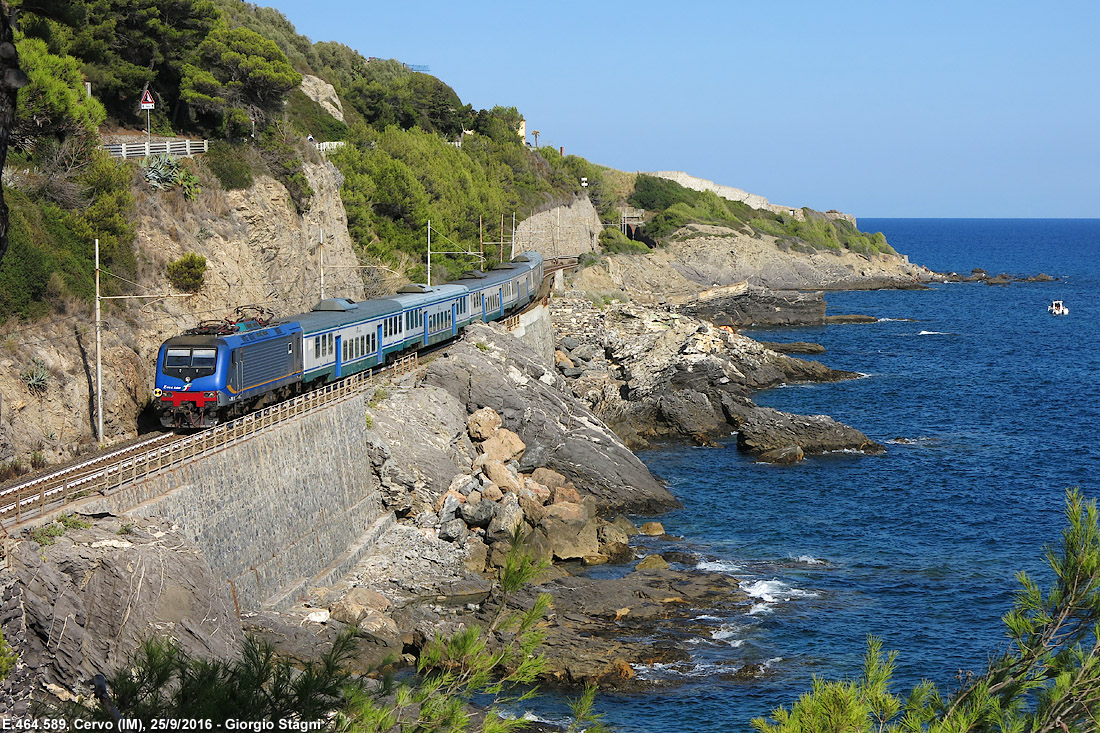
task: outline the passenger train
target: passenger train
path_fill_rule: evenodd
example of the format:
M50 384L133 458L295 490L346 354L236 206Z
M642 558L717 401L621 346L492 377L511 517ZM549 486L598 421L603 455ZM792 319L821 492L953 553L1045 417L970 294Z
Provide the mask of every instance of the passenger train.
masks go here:
M158 352L154 398L161 425L171 428L206 428L292 395L382 365L395 357L455 338L461 329L474 322L488 322L504 318L535 299L542 282L543 257L531 250L488 272L472 271L453 283L432 287L421 284L406 284L394 296L357 302L344 298L323 299L309 312L270 322L253 318L232 322L218 322L218 328L197 328L165 341Z

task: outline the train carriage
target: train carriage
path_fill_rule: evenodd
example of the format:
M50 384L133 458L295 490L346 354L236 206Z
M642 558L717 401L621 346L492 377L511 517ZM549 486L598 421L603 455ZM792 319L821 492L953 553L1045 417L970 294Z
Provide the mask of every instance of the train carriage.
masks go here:
M162 424L167 427L206 427L315 385L333 381L383 365L393 356L453 339L467 324L500 319L533 300L542 278L542 256L536 252L525 252L509 263L488 272L472 272L457 282L433 287L417 284L404 285L394 296L357 302L346 298L323 299L310 311L270 325L253 319L216 323L214 332L190 333L166 341L158 354L155 397Z

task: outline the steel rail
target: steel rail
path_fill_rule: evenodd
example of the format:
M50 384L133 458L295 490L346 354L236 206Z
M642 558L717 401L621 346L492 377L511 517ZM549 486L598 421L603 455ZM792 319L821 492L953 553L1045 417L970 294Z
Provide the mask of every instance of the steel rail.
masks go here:
M81 464L0 491L0 526L10 530L93 494L110 495L125 485L181 465L197 457L218 451L288 419L300 416L349 397L375 385L379 378L393 378L414 370L418 363L418 354L414 353L398 360L384 370L362 372L206 430L183 436L169 434L101 456ZM170 437L176 438L164 444L157 444ZM145 448L135 454L135 448Z

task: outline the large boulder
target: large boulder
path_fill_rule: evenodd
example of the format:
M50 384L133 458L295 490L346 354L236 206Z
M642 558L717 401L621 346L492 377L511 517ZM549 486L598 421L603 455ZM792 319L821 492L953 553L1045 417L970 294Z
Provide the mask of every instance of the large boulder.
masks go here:
M490 437L480 444L479 448L483 458L505 462L520 459L526 448L523 441L516 433L504 428L499 428Z
M467 473L476 453L468 435L466 404L458 402L448 391L429 386L395 393L388 396L371 409L373 424L371 432L386 444L388 456L378 471L389 501L396 503L387 505L396 511L414 514L433 508L437 500L448 488L456 475Z
M487 407L483 407L470 414L467 421L469 436L475 440L485 440L491 437L502 424L501 417L491 408Z
M545 507L545 512L539 526L545 533L554 557L561 560L580 559L599 554L598 529L596 520L590 513L588 507L582 504L563 502Z

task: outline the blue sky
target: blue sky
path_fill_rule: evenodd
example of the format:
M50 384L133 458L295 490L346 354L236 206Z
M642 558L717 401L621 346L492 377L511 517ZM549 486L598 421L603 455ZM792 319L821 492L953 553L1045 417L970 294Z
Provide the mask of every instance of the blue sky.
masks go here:
M635 2L439 2L435 1L371 3L354 0L258 0L281 10L300 32L315 41L336 40L368 55L425 65L475 108L516 105L540 140L601 164L625 170L680 170L766 196L773 203L845 211L859 216L1100 217L1100 1L1029 2L970 0L907 2L869 1Z

